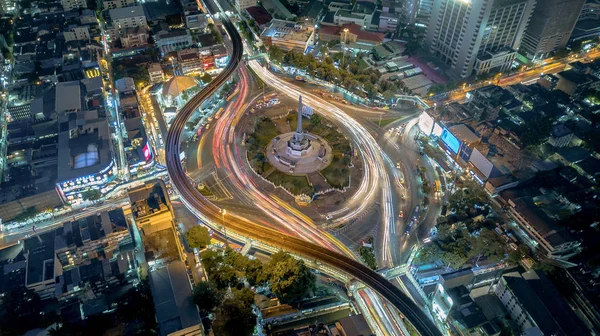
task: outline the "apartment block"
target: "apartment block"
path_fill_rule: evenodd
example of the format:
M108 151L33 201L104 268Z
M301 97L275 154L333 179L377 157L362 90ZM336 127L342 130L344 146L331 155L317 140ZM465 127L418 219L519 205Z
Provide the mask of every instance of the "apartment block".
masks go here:
M473 75L495 71L505 71L509 69L520 46L522 37L532 12L536 0L488 0L474 1L452 0L435 0L428 25L425 41L425 49L449 65L456 78L467 78Z

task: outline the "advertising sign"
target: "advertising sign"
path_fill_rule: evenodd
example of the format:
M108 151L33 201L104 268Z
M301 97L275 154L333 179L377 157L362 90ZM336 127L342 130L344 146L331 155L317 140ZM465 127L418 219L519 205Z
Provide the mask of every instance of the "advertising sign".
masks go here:
M424 134L428 136L431 135L432 131L434 127L434 121L432 117L428 114L424 112L420 115L418 125L420 129Z
M448 129L444 129L442 133L440 138L446 145L454 154L458 154L458 152L460 148L460 142Z
M434 125L432 134L438 137L440 137L443 131L443 128L437 123L434 124Z
M151 148L148 142L147 142L143 148L142 150L143 152L144 158L147 163L151 161L153 158L153 153Z

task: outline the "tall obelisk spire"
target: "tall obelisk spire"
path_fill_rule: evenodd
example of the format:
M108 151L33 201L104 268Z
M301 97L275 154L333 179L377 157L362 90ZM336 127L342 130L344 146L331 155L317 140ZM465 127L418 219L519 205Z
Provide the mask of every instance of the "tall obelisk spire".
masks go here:
M301 141L303 137L302 122L302 110L303 106L302 101L302 96L299 96L298 112L297 123L297 127L295 137L296 141Z

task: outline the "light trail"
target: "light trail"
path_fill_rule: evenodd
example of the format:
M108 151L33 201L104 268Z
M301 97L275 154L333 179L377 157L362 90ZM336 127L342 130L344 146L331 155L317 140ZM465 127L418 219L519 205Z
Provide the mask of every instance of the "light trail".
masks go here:
M297 99L301 94L305 103L329 119L334 120L342 125L354 141L355 149L360 153L365 164L364 175L356 194L350 199L355 203L359 203L356 208L342 216L333 220L334 223L340 224L348 222L365 211L374 200L378 191L382 188L381 199L383 211L384 241L382 245L382 257L389 265L393 266L389 241L389 235L394 233L396 223L393 217L393 207L391 193L391 185L386 171L381 153L383 152L371 134L359 123L333 104L329 103L309 92L304 91L295 85L283 81L262 67L257 61L253 60L248 64L262 81L284 93L292 99Z

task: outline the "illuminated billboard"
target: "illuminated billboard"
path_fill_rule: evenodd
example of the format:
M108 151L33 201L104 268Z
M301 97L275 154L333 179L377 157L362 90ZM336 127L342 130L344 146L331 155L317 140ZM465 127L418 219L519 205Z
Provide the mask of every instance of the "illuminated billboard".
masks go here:
M148 142L146 142L146 143L142 150L144 157L144 158L147 163L151 161L153 158L153 154L152 149Z
M418 123L419 128L425 135L429 136L432 132L434 125L434 121L432 117L428 114L424 112L420 115Z
M434 125L432 134L438 137L440 137L444 129L437 123L434 124Z
M455 154L457 154L460 148L460 142L448 129L444 129L442 133L440 138L449 149Z

